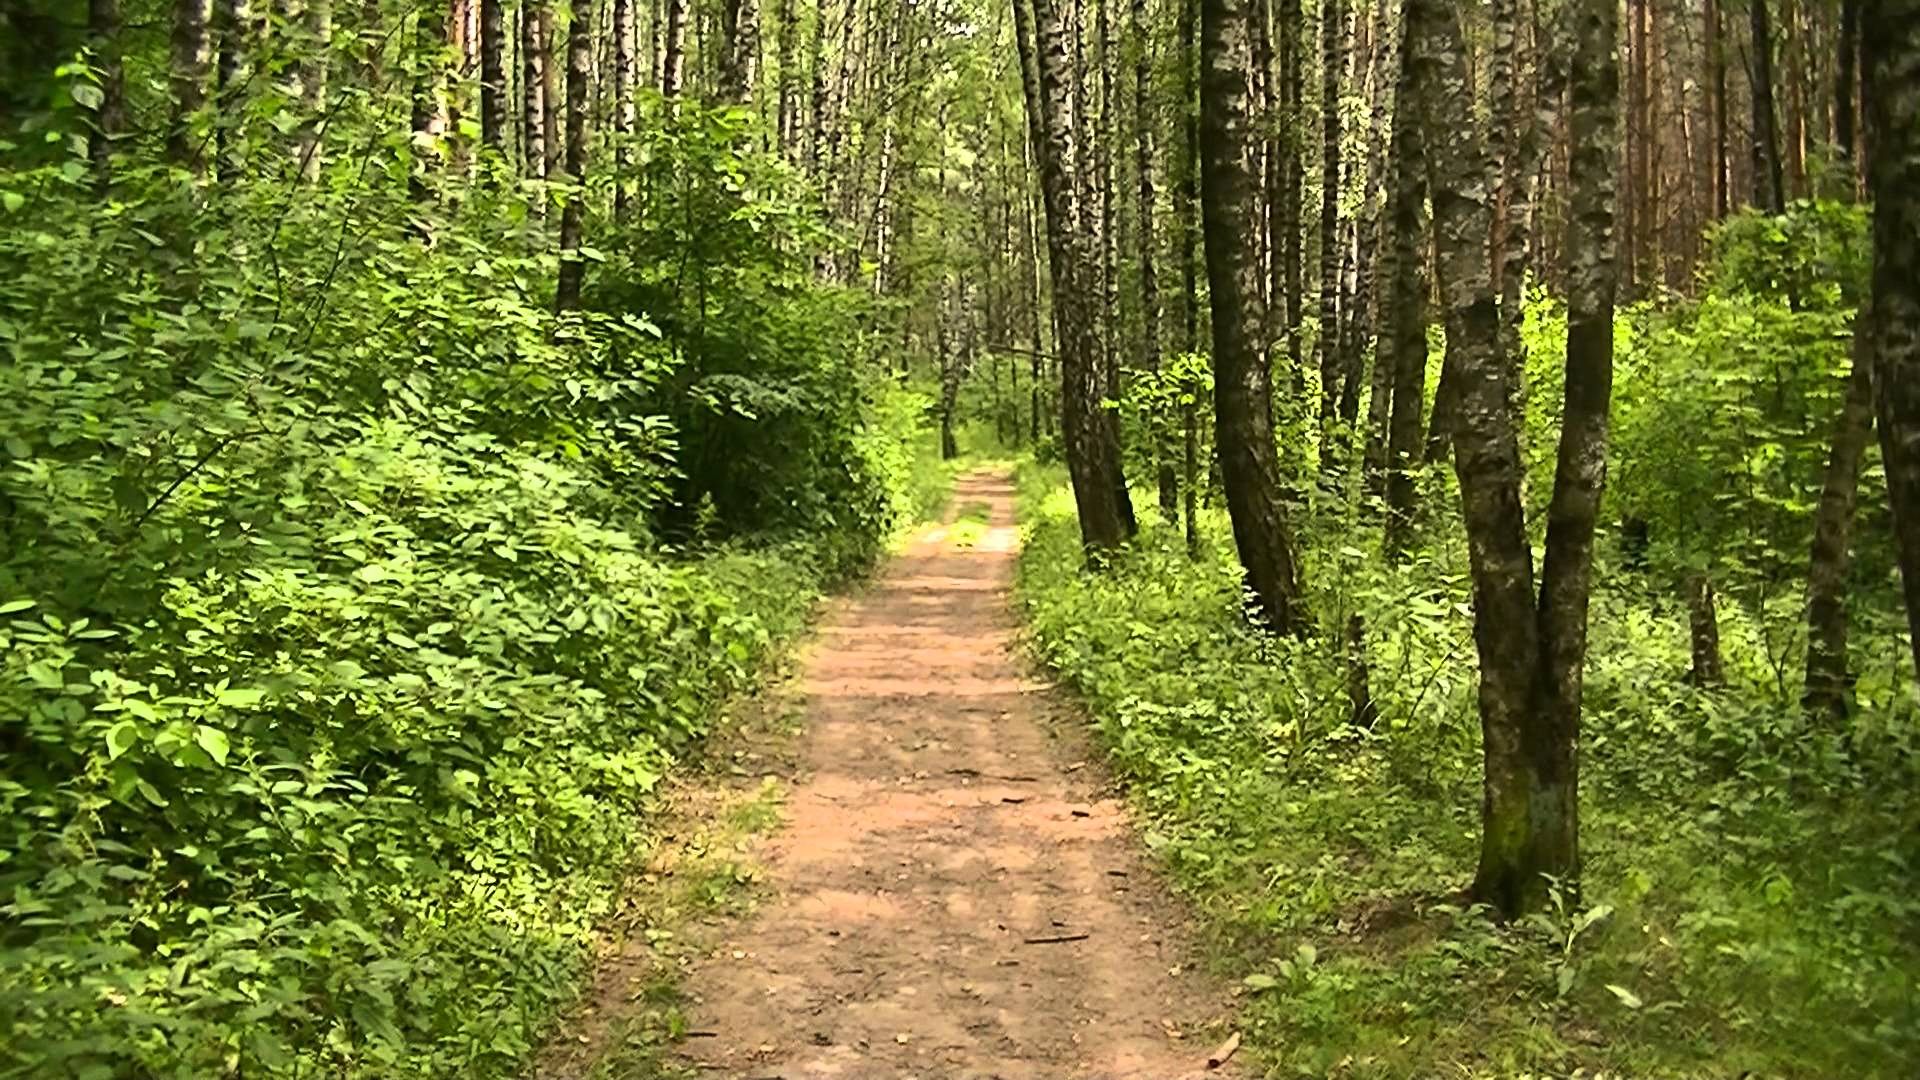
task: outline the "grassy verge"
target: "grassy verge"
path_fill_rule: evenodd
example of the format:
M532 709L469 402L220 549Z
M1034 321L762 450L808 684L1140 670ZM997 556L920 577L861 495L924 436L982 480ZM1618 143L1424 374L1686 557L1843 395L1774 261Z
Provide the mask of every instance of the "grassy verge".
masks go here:
M1084 572L1072 504L1060 469L1028 466L1021 475L1024 548L1017 587L1037 653L1087 703L1102 741L1151 822L1148 841L1204 917L1216 963L1241 983L1249 1050L1270 1074L1380 1078L1562 1076L1907 1076L1920 1047L1911 871L1918 818L1907 743L1891 735L1869 746L1807 730L1792 706L1740 681L1713 695L1685 684L1685 621L1624 592L1596 597L1583 776L1584 895L1516 925L1498 926L1459 899L1476 853L1479 749L1461 553L1437 552L1398 572L1368 564L1352 528L1304 552L1315 608L1332 628L1364 616L1378 722L1370 731L1349 726L1343 654L1326 628L1305 644L1250 634L1238 619L1238 579L1224 517L1203 513L1203 552L1190 562L1172 529L1149 522L1138 546L1102 575ZM1730 653L1742 645L1740 615L1723 612Z

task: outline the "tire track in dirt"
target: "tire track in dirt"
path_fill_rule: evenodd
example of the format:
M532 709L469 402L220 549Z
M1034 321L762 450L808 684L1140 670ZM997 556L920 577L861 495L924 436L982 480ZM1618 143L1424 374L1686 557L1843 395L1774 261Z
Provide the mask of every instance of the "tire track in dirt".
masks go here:
M784 824L759 850L773 893L744 920L720 928L688 971L688 1020L702 1036L683 1043L684 1058L704 1075L759 1078L920 1077L930 1080L1165 1080L1200 1073L1220 1030L1205 1028L1224 1011L1222 989L1188 970L1179 932L1184 916L1146 864L1123 805L1102 788L1099 768L1084 768L1073 732L1051 734L1044 721L1058 707L1047 687L1029 678L1014 650L1015 616L1006 593L1017 545L1011 482L1002 474L977 473L958 483L954 503L985 515L922 534L867 592L831 612L802 660L800 685L809 721Z

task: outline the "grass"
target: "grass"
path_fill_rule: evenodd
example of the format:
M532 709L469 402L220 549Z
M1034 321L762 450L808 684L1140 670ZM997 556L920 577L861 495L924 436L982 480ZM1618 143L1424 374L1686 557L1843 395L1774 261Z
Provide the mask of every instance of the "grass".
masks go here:
M1307 522L1303 561L1323 630L1304 644L1251 634L1238 616L1239 579L1223 514L1204 511L1202 556L1189 563L1172 528L1150 520L1137 547L1099 576L1084 571L1070 497L1059 469L1028 467L1020 474L1025 546L1017 585L1035 650L1089 706L1101 741L1152 825L1146 839L1203 918L1212 964L1239 984L1248 1055L1271 1075L1375 1078L1612 1077L1907 1077L1920 1054L1920 952L1911 868L1920 834L1909 713L1867 723L1881 741L1850 746L1807 725L1762 672L1740 666L1760 632L1739 609L1722 611L1731 685L1713 694L1686 685L1685 617L1658 607L1625 579L1596 597L1583 760L1584 892L1541 915L1499 926L1460 898L1476 854L1479 751L1463 552L1449 539L1401 571L1378 566L1363 553L1378 548L1354 522ZM1370 733L1347 726L1339 636L1349 612L1366 618L1373 694L1382 719Z

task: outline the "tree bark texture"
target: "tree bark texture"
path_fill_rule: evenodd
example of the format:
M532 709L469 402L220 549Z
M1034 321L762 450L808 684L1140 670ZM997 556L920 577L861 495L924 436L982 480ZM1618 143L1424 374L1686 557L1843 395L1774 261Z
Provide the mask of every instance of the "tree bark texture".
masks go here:
M1848 666L1847 578L1851 563L1851 541L1862 457L1872 435L1874 403L1873 370L1874 350L1865 317L1856 326L1851 369L1841 410L1836 418L1820 500L1816 508L1807 587L1808 642L1802 703L1813 717L1837 721L1845 716L1851 681Z
M587 117L591 90L592 50L590 21L582 12L570 20L567 55L565 162L566 181L574 188L567 193L563 207L560 234L561 259L556 296L556 310L563 312L576 309L579 303L585 265L578 253L582 238L584 199L583 187L586 176L588 146Z

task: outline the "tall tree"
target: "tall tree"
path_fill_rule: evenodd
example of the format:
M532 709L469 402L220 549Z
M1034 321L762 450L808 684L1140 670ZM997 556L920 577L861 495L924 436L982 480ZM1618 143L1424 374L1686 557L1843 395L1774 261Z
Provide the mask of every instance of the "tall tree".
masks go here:
M110 177L110 162L114 140L122 134L126 126L125 83L120 55L122 20L119 0L90 0L88 12L89 47L99 79L97 104L93 106L94 118L88 137L88 155L98 182L104 185Z
M1474 107L1458 16L1439 0L1409 0L1416 97L1423 109L1443 287L1449 310L1448 363L1459 386L1453 444L1469 543L1485 772L1482 847L1472 893L1506 915L1535 910L1546 902L1550 877L1577 884L1580 865L1577 838L1577 744L1593 534L1604 477L1612 359L1614 178L1619 80L1616 52L1618 8L1613 0L1573 0L1570 199L1566 397L1538 599L1520 491L1520 463L1487 250L1494 169L1480 140L1455 122Z
M425 201L432 192L427 180L433 157L437 157L444 119L441 107L441 91L444 75L443 50L445 29L441 9L436 5L425 5L416 14L412 49L414 78L410 115L414 159L409 178L410 195L415 202Z
M1130 33L1134 64L1134 125L1137 202L1135 232L1142 326L1139 363L1143 371L1156 372L1160 366L1161 347L1160 326L1161 313L1156 263L1154 160L1154 119L1152 107L1151 49L1146 0L1132 0L1130 11ZM1155 459L1159 504L1163 518L1175 520L1178 510L1178 485L1169 446L1163 439L1151 447Z
M1398 559L1409 547L1414 517L1418 472L1424 457L1422 447L1428 355L1426 309L1429 285L1425 272L1430 244L1426 208L1428 188L1421 111L1414 95L1410 21L1403 19L1391 140L1390 247L1388 338L1381 344L1391 363L1391 398L1385 454L1387 509L1385 545L1389 559Z
M561 257L555 302L556 310L563 312L578 308L585 265L579 253L582 237L588 145L587 116L589 106L592 63L591 20L586 10L576 10L570 19L568 33L565 136L565 179L569 187L564 199L559 240ZM680 4L685 0L669 0Z
M323 161L320 145L327 100L332 29L331 0L304 0L303 5L283 1L281 11L284 21L290 26L298 24L299 54L290 66L289 88L301 104L302 117L292 145L293 164L300 175L310 181L318 178Z
M246 116L245 99L249 92L253 48L255 43L252 9L249 0L214 0L214 21L217 43L215 71L217 103L214 132L214 156L223 181L237 175L244 163L243 138Z
M550 104L546 96L547 68L550 62L549 15L549 0L524 0L521 27L522 99L525 158L525 169L529 176L542 177L547 175L546 112Z
M1834 720L1844 715L1851 680L1848 669L1848 622L1846 591L1859 472L1865 449L1872 436L1874 403L1873 368L1875 354L1867 317L1857 317L1851 370L1841 410L1836 416L1821 496L1816 507L1807 586L1808 639L1803 704L1815 716Z
M1045 195L1062 391L1062 433L1084 543L1092 554L1116 549L1129 538L1131 515L1120 474L1118 448L1104 414L1105 378L1095 327L1094 290L1098 280L1074 179L1079 170L1072 104L1074 73L1070 58L1069 30L1055 0L1033 0L1035 71L1044 138L1039 147L1042 189ZM1025 6L1016 0L1016 19L1029 21ZM1024 49L1028 30L1017 26Z
M722 96L726 101L743 105L752 103L758 78L760 47L759 9L757 0L725 0L723 11L723 26L726 40L722 84Z
M1753 176L1753 202L1774 215L1785 211L1785 186L1776 108L1774 102L1773 41L1768 10L1768 0L1749 0L1750 28L1752 56L1749 70L1752 113L1751 138L1751 156Z
M1300 0L1279 0L1279 80L1285 89L1282 98L1283 115L1279 118L1280 162L1275 174L1280 186L1269 197L1271 215L1278 216L1282 242L1274 248L1280 261L1272 281L1273 289L1284 293L1288 368L1296 396L1304 389L1304 356L1301 330L1304 313L1301 201L1304 168L1303 133L1304 72L1301 35L1303 20Z
M624 218L627 212L629 188L625 174L629 153L628 142L635 123L634 87L633 26L632 0L611 0L612 72L613 107L612 112L613 142L612 162L614 210L616 219Z
M664 0L664 26L661 45L662 55L660 89L664 97L675 98L681 94L685 83L687 21L689 17L689 0Z
M480 0L480 89L482 140L485 145L499 151L504 151L507 134L507 88L505 60L507 53L503 0Z
M1316 346L1321 382L1320 422L1323 470L1332 463L1331 433L1334 428L1340 381L1339 314L1340 279L1339 202L1341 179L1341 122L1339 104L1341 70L1344 64L1346 29L1341 0L1321 0L1322 55L1321 88L1322 155L1321 200L1319 223L1320 263L1319 325Z
M1249 0L1202 0L1200 7L1202 213L1212 319L1215 368L1216 439L1226 500L1245 579L1263 622L1277 633L1305 633L1309 623L1301 602L1293 538L1282 504L1279 463L1273 437L1270 369L1261 345L1264 333L1263 272L1258 256L1258 236L1246 224L1256 219L1259 181L1251 119L1249 72L1252 51Z
M1868 0L1863 9L1861 49L1865 83L1863 94L1869 194L1872 201L1873 266L1868 329L1876 351L1876 402L1881 444L1917 674L1920 670L1920 239L1920 120L1920 0Z
M1840 0L1841 22L1837 42L1833 96L1831 143L1842 168L1849 193L1854 187L1854 168L1856 123L1854 106L1857 79L1856 62L1859 51L1859 32L1860 0Z

